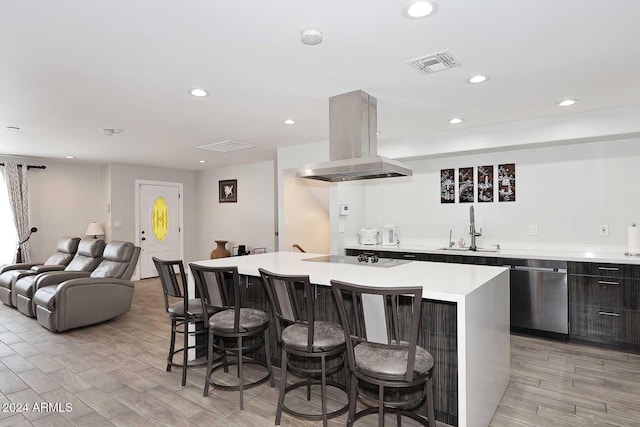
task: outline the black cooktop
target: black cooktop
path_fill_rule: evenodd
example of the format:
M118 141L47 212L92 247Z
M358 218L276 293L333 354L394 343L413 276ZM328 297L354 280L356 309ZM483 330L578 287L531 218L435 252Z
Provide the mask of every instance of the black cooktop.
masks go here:
M379 258L372 254L363 254L359 256L342 256L330 255L310 258L302 259L303 261L320 262L340 263L358 265L370 266L388 268L408 263L413 261L396 259Z

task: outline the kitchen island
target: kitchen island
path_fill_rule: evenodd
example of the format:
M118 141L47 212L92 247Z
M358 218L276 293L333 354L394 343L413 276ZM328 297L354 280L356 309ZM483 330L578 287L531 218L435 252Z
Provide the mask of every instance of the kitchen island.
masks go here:
M411 262L387 268L339 263L308 262L303 259L322 256L318 254L284 252L199 261L195 264L210 266L237 266L240 274L252 278L259 277L258 267L280 274L293 275L309 275L311 283L319 286L318 304L331 320L337 319L337 313L332 313L333 299L329 288L331 279L373 286L421 286L423 290L423 309L420 344L433 354L436 361L434 376L437 420L460 426L487 426L508 384L510 375L509 294L509 269L497 267L418 262ZM246 283L257 283L254 279ZM193 285L191 275L189 281Z

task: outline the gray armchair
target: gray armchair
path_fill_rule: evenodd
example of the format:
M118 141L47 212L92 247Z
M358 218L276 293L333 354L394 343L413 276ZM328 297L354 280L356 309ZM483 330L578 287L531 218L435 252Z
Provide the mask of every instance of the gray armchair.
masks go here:
M90 273L95 269L102 260L103 251L105 247L105 242L100 239L82 239L79 243L77 252L70 263L65 267L63 271L52 271L29 276L23 277L16 281L13 287L12 298L12 303L22 313L30 317L35 317L35 308L32 301L33 295L38 288L47 285L60 283L71 278L85 277L89 277Z
M13 295L13 289L16 282L23 277L37 274L49 271L55 271L64 270L66 266L70 263L77 251L80 239L76 237L63 237L58 241L57 248L57 252L52 255L43 263L22 263L3 266L0 270L0 300L6 305L15 306Z
M54 284L43 282L36 291L33 298L37 320L43 326L52 331L60 332L70 329L99 323L121 315L129 311L133 295L133 284L129 281L135 269L139 257L140 249L129 242L123 242L111 241L105 248L102 261L89 277L79 278L72 278Z

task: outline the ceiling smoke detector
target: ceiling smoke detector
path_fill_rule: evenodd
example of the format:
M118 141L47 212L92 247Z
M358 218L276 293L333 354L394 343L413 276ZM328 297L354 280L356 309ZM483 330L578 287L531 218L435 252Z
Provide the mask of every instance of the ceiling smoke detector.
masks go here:
M111 136L115 134L118 134L124 131L121 129L102 129L101 132L106 136Z
M242 142L231 140L226 140L219 142L213 143L196 147L199 149L211 151L222 152L229 152L258 147L259 145Z
M314 28L306 28L301 33L301 40L303 44L310 45L316 45L321 43L323 39L322 37L322 33L318 30Z
M460 66L463 64L448 50L413 59L407 62L408 65L420 72L424 74L430 74Z

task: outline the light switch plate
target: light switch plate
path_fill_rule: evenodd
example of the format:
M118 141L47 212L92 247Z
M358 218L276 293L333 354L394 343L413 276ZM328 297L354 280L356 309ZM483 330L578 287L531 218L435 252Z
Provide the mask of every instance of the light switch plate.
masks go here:
M608 225L604 224L605 225L599 225L599 232L600 236L608 236L609 234L609 232Z
M538 229L537 224L533 224L529 226L529 234L532 235L537 235L538 233Z
M338 231L340 233L344 233L345 231L345 224L341 224L343 223L339 224Z

